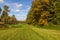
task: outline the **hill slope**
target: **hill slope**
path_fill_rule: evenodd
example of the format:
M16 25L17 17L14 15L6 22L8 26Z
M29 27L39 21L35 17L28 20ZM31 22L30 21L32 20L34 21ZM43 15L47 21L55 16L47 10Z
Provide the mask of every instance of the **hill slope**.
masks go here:
M14 28L8 29L0 30L0 40L60 40L60 31L56 30L52 30L48 29L37 28L26 25L26 26L23 27L25 28Z

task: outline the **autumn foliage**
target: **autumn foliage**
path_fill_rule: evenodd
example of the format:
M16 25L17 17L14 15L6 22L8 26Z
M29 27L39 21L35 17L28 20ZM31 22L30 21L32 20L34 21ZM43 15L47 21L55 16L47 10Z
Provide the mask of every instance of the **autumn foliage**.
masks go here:
M53 24L56 25L56 24L60 24L60 16L59 15L60 15L59 9L60 10L60 3L59 3L60 1L59 0L35 0L32 2L32 5L30 10L29 13L28 13L26 21L28 24L33 24L33 25L43 25L44 26L45 25ZM59 4L58 4L59 3ZM59 14L59 15L58 14ZM58 16L59 16L59 17Z

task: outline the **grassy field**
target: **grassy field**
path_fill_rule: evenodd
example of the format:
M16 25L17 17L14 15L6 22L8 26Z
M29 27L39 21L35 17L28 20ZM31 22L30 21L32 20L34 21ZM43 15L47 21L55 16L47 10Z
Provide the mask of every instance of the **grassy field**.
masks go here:
M0 29L0 40L60 40L60 30L54 30L50 29L52 30L48 29L38 28L31 26L33 25L28 25L22 24L24 25L20 24L22 25L18 24L21 26L15 25L16 27L15 28L3 29L5 30ZM13 26L13 25L12 24L12 26ZM18 26L19 27L17 27L17 26Z

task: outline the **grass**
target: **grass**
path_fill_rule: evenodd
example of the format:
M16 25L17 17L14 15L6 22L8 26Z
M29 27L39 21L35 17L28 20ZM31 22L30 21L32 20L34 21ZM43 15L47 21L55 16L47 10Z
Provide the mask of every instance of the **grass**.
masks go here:
M50 25L48 26L41 26L43 27L37 26L40 28L49 29L56 30L60 30L60 25Z
M46 29L41 28L37 28L31 25L23 24L17 24L19 25L14 25L17 27L8 29L0 30L0 40L60 40L60 31L58 30ZM11 26L15 26L13 25L8 25Z
M44 29L38 28L34 28L32 29L36 31L35 32L41 36L43 36L41 37L45 40L60 40L60 31L56 30Z
M20 28L25 27L23 25L25 24L5 24L9 27L16 28Z

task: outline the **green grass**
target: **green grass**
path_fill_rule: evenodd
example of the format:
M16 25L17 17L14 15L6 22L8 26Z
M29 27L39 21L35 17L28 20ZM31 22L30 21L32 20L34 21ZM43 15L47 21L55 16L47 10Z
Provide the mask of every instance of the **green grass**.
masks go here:
M25 24L6 24L6 26L14 28L23 28L24 26L23 25Z
M41 26L43 27L37 26L40 28L49 29L56 30L60 30L60 25L51 25L49 26Z
M17 24L23 27L17 28L20 26L16 26L16 28L12 28L1 30L0 31L0 40L60 40L60 31L58 30L54 30L50 29L52 30L49 29L37 28L31 25L23 24ZM9 25L12 26L14 25Z

